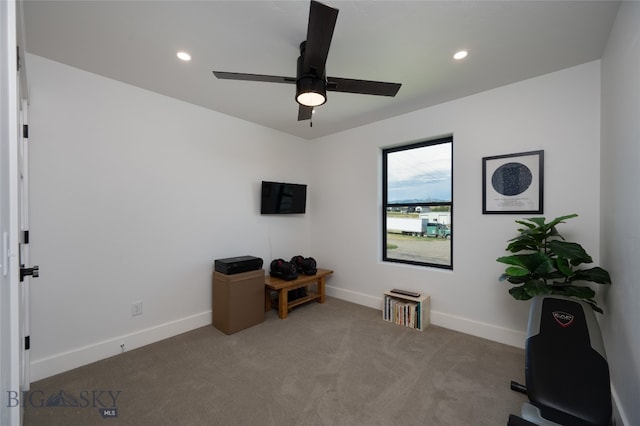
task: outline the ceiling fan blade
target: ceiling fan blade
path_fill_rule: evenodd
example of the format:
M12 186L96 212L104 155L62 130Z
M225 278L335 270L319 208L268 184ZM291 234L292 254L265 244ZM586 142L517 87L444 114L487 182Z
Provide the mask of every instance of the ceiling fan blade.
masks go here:
M239 73L231 72L215 71L214 69L213 74L219 79L229 79L233 80L256 81L263 82L286 83L296 83L296 78L290 77L276 76L256 74Z
M309 107L301 105L299 105L298 120L298 121L307 120L311 119L313 112L313 107Z
M331 77L327 77L327 91L341 92L374 95L395 97L402 84L394 83L373 81L341 78Z
M338 13L338 9L332 8L316 1L312 0L310 6L305 52L303 62L303 69L306 73L315 68L318 75L322 75L325 67Z

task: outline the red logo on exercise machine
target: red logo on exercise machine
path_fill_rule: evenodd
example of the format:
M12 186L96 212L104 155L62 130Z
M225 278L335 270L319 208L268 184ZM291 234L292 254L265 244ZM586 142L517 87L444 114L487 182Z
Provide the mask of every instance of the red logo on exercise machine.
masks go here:
M569 313L558 311L553 311L553 316L557 323L564 328L568 327L572 324L575 316Z

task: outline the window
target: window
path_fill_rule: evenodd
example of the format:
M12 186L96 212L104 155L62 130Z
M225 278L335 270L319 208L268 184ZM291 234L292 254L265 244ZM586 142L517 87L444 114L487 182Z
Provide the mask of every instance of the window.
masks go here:
M452 136L439 139L386 149L382 151L383 197L383 261L403 263L452 269L453 204L452 165Z

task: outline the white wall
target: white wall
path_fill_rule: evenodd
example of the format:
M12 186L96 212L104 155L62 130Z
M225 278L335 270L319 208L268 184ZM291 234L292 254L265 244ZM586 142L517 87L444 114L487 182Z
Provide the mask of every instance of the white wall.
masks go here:
M640 2L623 2L602 59L602 150L601 161L602 173L601 248L603 265L611 272L613 284L605 296L608 315L604 316L602 326L607 349L614 389L625 410L622 414L626 425L640 425L640 406L637 399L640 394L640 265L640 225L640 201L638 186L640 171L638 164L640 157L640 77Z
M32 283L32 370L33 381L120 352L121 342L128 349L211 323L211 277L214 259L248 254L264 258L267 269L271 259L309 253L309 214L281 217L259 215L260 180L270 180L309 183L308 158L304 153L304 140L31 55L28 59L31 91L31 219L32 263L40 266L41 276ZM131 303L143 301L143 315L131 317ZM308 205L313 210L315 188L310 185Z
M507 293L510 284L497 282L504 268L494 259L505 254L506 241L516 235L515 219L523 217L518 215L482 215L481 157L537 150L545 150L544 183L544 216L550 218L577 212L581 217L569 221L560 229L567 238L581 243L597 262L599 258L599 206L600 62L596 61L543 76L316 140L313 145L314 171L312 180L317 194L312 212L312 251L321 264L335 269L335 274L329 283L329 294L374 307L380 307L382 291L396 287L414 290L431 296L432 323L517 346L523 346L529 303L516 301ZM388 146L434 138L446 134L454 135L454 156L453 271L381 262L381 149Z

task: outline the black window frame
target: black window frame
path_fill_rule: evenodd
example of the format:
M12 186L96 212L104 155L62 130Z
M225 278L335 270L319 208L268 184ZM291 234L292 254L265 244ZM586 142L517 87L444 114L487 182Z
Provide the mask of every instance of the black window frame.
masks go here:
M453 154L453 136L447 136L429 140L386 148L382 149L382 261L387 262L397 263L453 270L453 244L454 236L452 231L450 242L450 261L449 265L426 262L389 258L387 254L387 213L389 208L400 207L422 207L449 206L451 228L453 232L453 225L454 209L453 202L454 194L453 169L454 165ZM387 186L388 172L387 155L390 153L436 145L446 143L451 143L451 202L429 202L407 203L389 203Z

